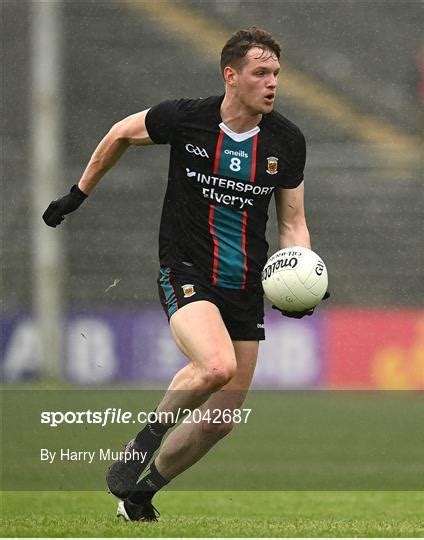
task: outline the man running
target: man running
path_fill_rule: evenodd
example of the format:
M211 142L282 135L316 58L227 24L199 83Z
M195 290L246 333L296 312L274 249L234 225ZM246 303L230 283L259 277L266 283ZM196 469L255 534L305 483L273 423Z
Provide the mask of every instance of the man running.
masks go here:
M221 56L221 68L225 86L224 95L202 99L183 99L166 101L126 118L114 125L95 150L78 184L73 186L69 194L51 203L43 216L46 224L55 227L89 195L97 183L131 145L169 144L171 148L168 184L162 211L159 242L160 270L158 279L159 295L176 344L187 357L187 365L176 374L156 411L155 421L148 423L127 446L127 450L148 451L145 461L118 461L110 467L107 479L110 491L120 498L118 514L128 520L155 521L158 514L151 502L155 493L201 458L222 438L231 431L233 422L204 422L179 424L161 445L165 433L173 427L178 409L233 410L240 408L250 385L257 360L259 341L264 339L264 309L260 273L267 259L266 225L270 200L275 196L279 231L279 247L302 246L310 248L310 239L304 213L304 191L305 139L298 127L273 110L280 67L280 47L269 33L257 28L237 31L224 46ZM312 314L313 309L298 313L286 315L299 317ZM161 422L161 413L170 413L169 421ZM140 480L141 474L150 461L149 466Z

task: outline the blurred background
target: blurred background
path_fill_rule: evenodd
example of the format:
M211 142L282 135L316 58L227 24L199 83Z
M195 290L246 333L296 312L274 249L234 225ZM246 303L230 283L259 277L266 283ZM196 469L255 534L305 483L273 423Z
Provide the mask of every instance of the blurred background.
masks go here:
M184 360L176 349L157 298L158 229L167 176L169 147L130 148L81 208L56 229L46 227L40 217L50 201L67 192L79 178L96 145L116 121L166 99L215 95L224 91L218 63L221 48L233 31L254 25L270 30L282 46L282 71L276 108L301 128L307 138L306 206L313 247L327 263L332 298L305 321L283 320L268 310L266 320L267 341L262 345L255 383L257 388L339 388L416 389L424 387L423 244L422 136L424 89L423 3L419 1L303 0L274 2L226 1L53 1L2 0L2 123L2 186L1 375L6 382L47 379L85 384L130 383L165 386ZM275 213L272 207L268 233L270 253L276 249Z

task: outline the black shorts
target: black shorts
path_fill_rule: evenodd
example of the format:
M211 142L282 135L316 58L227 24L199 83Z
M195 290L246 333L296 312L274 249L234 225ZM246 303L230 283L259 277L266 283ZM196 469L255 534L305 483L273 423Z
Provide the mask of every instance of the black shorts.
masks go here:
M264 323L264 311L263 292L259 289L233 289L218 287L208 283L192 269L177 271L168 267L161 267L157 281L160 300L168 320L180 308L190 303L202 300L209 301L218 307L225 325L232 340L242 341L259 340L265 340Z

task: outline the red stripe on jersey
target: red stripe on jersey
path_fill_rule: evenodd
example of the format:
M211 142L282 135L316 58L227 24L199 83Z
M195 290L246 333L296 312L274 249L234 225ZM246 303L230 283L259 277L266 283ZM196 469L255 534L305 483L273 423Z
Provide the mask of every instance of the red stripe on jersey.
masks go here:
M215 235L214 226L214 213L215 209L214 205L210 205L209 218L209 227L210 233L212 237L214 245L213 257L212 272L212 283L215 285L217 281L219 246L218 239ZM217 174L219 170L220 158L221 151L224 135L224 133L221 129L220 131L217 142L214 161L213 174Z
M244 273L242 283L242 289L244 289L247 280L248 266L247 250L246 246L247 240L247 213L246 211L243 212L242 229L242 252L244 256ZM256 171L257 153L258 134L256 134L253 139L252 144L252 156L250 176L250 182L254 184Z
M248 268L247 256L246 247L246 237L247 215L247 211L243 211L242 228L242 252L244 256L244 272L241 289L244 289L246 284Z
M254 137L252 144L252 160L251 165L250 182L254 183L255 179L256 169L257 153L257 149L258 135L257 133Z
M213 223L214 217L214 213L215 209L214 205L210 205L209 216L209 227L210 233L213 239L214 247L213 255L212 276L212 283L215 285L217 281L218 262L219 250L219 246L218 239L215 235L214 227Z
M218 139L216 149L214 162L213 173L214 174L218 173L220 160L220 156L222 144L224 136L224 133L221 129Z

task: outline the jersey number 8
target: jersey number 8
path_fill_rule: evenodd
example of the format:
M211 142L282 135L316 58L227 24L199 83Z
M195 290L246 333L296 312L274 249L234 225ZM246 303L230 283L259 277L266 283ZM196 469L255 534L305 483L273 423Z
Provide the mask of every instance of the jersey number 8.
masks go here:
M229 168L233 171L236 172L240 171L241 167L241 161L239 158L233 157L230 162Z

